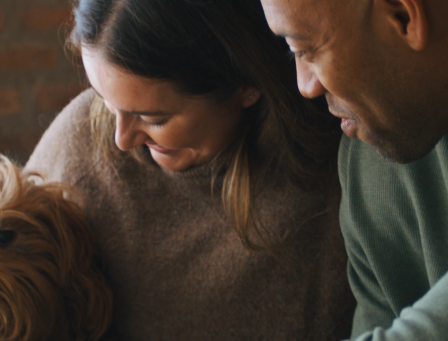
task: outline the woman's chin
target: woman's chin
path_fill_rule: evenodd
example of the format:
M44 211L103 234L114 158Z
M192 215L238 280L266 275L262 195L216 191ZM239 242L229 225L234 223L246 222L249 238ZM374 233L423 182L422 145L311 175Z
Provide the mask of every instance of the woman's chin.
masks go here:
M183 155L167 155L154 150L150 148L150 152L153 159L158 165L172 171L181 171L186 169L192 166L189 161L181 156ZM183 153L178 153L181 154Z

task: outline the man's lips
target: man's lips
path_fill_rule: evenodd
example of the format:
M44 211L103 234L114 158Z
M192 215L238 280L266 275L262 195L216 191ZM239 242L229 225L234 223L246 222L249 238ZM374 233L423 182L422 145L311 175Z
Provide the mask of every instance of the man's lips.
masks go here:
M328 108L331 114L336 117L342 119L352 119L346 114L341 114L340 111L334 109L333 107L329 106Z
M349 136L353 137L354 133L354 130L356 125L356 121L352 119L344 118L342 118L341 121L341 128L347 136Z
M336 113L334 109L329 108L329 111L336 117L341 119L341 128L346 135L350 137L354 137L355 135L356 122L354 119L347 117L347 115Z
M329 104L328 108L331 114L336 117L340 119L341 119L341 128L346 135L350 137L356 137L357 126L357 122L355 119L351 118L347 114L342 111L344 110L338 110L337 106L334 102L332 103L330 98L327 97L328 104Z

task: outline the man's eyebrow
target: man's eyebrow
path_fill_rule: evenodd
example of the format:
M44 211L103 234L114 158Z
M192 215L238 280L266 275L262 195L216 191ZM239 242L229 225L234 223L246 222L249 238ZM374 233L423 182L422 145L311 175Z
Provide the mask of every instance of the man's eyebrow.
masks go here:
M150 111L145 112L133 111L128 111L124 110L118 109L117 110L123 113L129 114L137 116L154 116L158 117L162 116L166 116L167 114L161 111L149 112ZM90 86L95 92L99 97L103 98L95 88L90 84Z
M287 31L281 31L283 32L278 32L276 35L283 38L288 38L296 40L305 41L309 41L311 40L307 37L300 34L295 33Z

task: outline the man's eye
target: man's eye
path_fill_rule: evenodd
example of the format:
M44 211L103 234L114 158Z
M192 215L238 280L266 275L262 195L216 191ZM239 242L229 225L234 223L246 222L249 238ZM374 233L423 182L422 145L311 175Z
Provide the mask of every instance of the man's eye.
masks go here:
M293 60L297 59L295 58L299 58L299 59L303 57L306 53L306 51L302 50L297 52L289 51L288 54L288 58L292 59Z
M160 121L162 122L149 123L147 124L151 124L150 125L158 128L164 125L165 123L165 121Z

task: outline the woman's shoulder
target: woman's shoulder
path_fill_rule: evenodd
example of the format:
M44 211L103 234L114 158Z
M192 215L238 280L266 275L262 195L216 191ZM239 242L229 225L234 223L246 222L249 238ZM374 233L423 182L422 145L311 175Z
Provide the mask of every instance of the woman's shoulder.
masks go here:
M61 181L73 183L76 182L78 177L82 176L92 159L91 155L93 150L94 140L90 130L90 123L89 118L90 108L95 95L94 90L90 89L83 92L79 95L69 104L64 109L56 118L44 134L39 142L25 167L27 171L39 172L47 181Z

